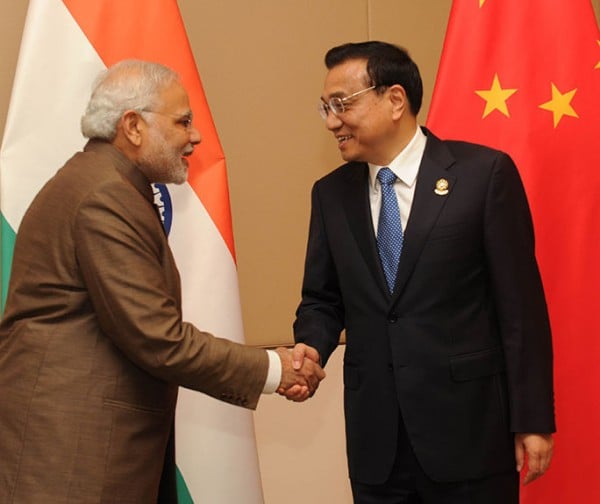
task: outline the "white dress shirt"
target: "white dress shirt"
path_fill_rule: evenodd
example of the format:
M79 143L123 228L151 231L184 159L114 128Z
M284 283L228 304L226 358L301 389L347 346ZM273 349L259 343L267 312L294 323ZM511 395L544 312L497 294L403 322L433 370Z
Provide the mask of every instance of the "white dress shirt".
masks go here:
M278 354L273 350L266 350L269 358L269 366L267 378L262 392L264 394L270 394L275 392L281 382L282 374L282 365L281 360Z
M388 166L397 177L394 186L399 205L402 227L403 231L406 228L414 195L416 180L426 143L426 136L418 126L415 134L409 143L401 152ZM382 166L374 165L369 163L369 194L374 230L377 231L381 202L381 187L376 175ZM282 368L281 362L277 353L273 351L268 351L270 361L269 372L263 393L271 393L275 391L280 383Z
M397 176L394 187L399 206L402 227L405 231L409 217L415 190L418 171L424 153L427 137L418 126L415 134L409 143L387 167ZM384 167L369 163L369 196L374 230L377 236L378 223L381 204L381 186L377 176L379 170Z

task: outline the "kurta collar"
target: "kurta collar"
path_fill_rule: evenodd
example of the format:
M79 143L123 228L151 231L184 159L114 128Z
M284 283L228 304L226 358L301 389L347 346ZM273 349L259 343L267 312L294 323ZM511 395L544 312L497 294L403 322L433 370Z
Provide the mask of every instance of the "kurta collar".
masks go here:
M135 164L109 142L97 139L93 139L88 141L84 148L84 152L97 152L110 157L113 161L118 171L152 204L154 203L154 197L152 188L150 182Z

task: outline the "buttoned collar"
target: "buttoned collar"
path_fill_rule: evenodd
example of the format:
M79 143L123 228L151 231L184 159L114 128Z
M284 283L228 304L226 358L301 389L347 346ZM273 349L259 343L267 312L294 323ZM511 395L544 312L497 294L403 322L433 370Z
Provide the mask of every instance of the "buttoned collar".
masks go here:
M427 138L419 126L417 128L415 134L408 144L392 161L387 167L395 174L402 183L409 187L413 186L416 180L421 161L425 148ZM373 164L369 163L369 177L371 188L374 189L379 186L376 182L377 173L383 166Z

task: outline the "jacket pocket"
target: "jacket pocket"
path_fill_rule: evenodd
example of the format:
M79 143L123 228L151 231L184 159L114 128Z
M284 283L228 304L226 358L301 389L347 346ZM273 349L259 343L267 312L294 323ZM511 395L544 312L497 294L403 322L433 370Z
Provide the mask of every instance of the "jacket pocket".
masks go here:
M456 381L465 381L498 374L504 371L504 357L501 347L496 347L476 352L454 356L450 358L450 364L452 377Z
M165 409L161 409L157 408L140 405L133 404L122 401L105 398L103 401L104 406L126 410L146 413L157 414L161 415L165 413Z

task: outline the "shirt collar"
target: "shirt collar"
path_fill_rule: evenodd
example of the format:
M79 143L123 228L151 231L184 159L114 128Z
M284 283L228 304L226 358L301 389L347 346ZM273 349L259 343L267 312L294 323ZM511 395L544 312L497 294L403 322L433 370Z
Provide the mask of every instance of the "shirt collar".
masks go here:
M425 148L427 138L419 126L416 131L413 137L406 147L394 158L388 166L394 173L406 186L411 187L414 185ZM369 163L369 172L370 184L372 188L376 188L376 177L378 172L383 166L373 164Z

